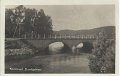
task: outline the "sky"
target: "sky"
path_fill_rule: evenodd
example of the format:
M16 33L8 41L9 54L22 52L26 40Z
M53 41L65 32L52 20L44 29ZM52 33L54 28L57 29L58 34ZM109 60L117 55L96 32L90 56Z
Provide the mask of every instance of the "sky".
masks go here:
M115 6L113 5L25 5L26 8L34 8L38 10L43 9L46 15L52 16L51 17L51 18L53 22L52 25L53 23L53 30L58 30L56 31L63 30L75 30L90 29L99 27L108 26L114 26L115 24ZM6 6L6 8L14 8L17 6Z

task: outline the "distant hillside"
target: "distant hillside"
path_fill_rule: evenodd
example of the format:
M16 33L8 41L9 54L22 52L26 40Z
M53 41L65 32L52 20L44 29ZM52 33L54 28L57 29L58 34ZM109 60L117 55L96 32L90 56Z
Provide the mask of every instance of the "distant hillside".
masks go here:
M59 34L63 35L67 34L65 35L97 35L100 31L104 30L102 31L105 31L109 38L110 37L115 35L115 26L107 26L105 27L101 27L87 30L64 30L58 31L54 31L54 34L58 34L59 36Z

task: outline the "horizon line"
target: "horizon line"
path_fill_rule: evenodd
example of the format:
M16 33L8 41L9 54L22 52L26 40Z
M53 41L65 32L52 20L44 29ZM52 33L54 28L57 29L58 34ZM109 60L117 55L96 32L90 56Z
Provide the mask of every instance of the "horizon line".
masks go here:
M104 26L91 28L81 29L80 30L88 30L99 28L106 27L113 27L111 26L115 27L115 25L112 25L108 26ZM76 31L80 31L78 30L70 29L68 29L56 30L53 29L53 31L58 31L69 30Z

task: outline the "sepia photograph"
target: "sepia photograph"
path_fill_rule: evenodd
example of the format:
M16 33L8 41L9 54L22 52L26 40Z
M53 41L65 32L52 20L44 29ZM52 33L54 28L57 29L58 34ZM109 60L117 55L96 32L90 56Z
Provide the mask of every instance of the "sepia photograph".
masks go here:
M116 44L116 35L115 14L115 5L109 5L105 4L107 5L6 5L5 8L5 70L5 74L20 74L18 73L27 74L31 73L40 74L74 74L115 74L115 64L116 48L115 50Z

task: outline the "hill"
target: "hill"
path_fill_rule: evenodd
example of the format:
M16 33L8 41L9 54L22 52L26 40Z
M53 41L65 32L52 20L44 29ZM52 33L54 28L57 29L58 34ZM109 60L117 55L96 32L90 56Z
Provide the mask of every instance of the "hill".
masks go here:
M104 31L105 31L108 36L109 37L113 36L114 38L115 34L115 26L104 26L106 27L101 27L92 29L84 30L66 30L54 31L54 34L61 35L97 35L99 32Z

